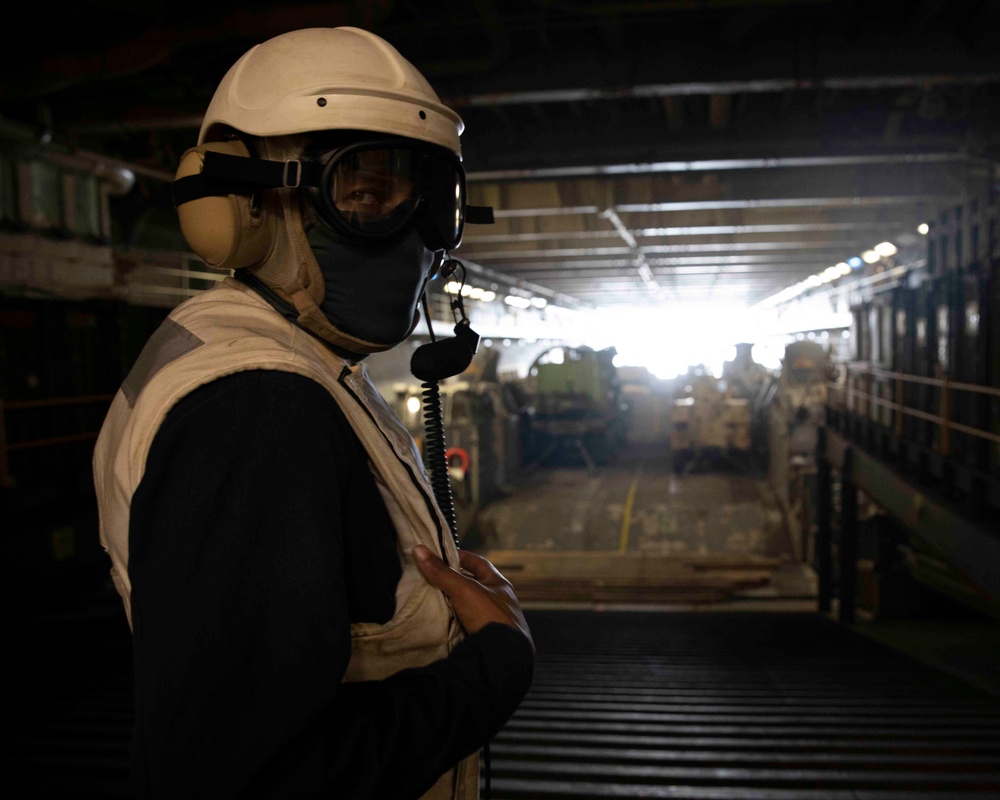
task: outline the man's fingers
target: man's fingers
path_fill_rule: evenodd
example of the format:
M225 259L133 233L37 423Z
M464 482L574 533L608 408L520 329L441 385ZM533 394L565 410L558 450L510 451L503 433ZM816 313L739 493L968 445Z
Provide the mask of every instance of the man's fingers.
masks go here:
M446 594L453 602L484 591L485 587L493 588L507 586L508 582L492 565L488 560L464 550L459 552L460 564L465 574L451 567L427 547L419 544L414 546L411 552L418 567L428 582Z
M492 564L489 560L470 551L466 550L460 550L459 557L461 566L470 573L480 582L484 584L493 584L497 582L497 579L503 579L502 575Z
M485 558L464 550L459 552L461 570L467 575L451 567L424 545L416 545L410 550L415 562L428 583L443 592L450 600L455 612L466 631L473 633L491 622L499 622L519 630L531 641L531 635L510 584L498 570Z
M417 544L412 548L411 553L416 563L422 572L428 577L432 576L439 580L445 571L453 572L444 561L427 547L421 544Z
M450 581L455 585L460 585L453 580L464 577L460 573L449 566L443 560L424 545L420 544L414 546L411 552L418 566L427 577L431 574L436 576L438 580ZM467 550L459 550L460 566L482 584L494 584L503 577L488 560Z
M439 557L424 545L419 544L414 546L411 552L418 567L428 582L449 596L467 589L466 583L468 579L449 566Z

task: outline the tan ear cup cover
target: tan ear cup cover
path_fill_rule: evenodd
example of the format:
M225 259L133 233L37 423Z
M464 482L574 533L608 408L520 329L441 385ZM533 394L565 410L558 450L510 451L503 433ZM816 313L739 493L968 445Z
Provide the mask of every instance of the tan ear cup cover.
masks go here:
M264 202L255 213L252 194L231 194L223 197L204 197L181 204L177 209L181 231L190 248L210 267L223 270L237 269L258 264L268 256L274 244L275 226L274 217ZM221 142L210 142L187 150L182 157L176 173L177 179L200 173L204 165L204 153L209 150L246 157L251 156L245 145L237 140Z

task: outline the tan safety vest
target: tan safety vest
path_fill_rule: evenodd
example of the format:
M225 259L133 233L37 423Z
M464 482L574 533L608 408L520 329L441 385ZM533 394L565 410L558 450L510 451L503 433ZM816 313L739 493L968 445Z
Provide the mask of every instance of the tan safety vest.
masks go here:
M307 376L325 387L342 410L368 453L371 468L396 530L404 571L397 587L395 615L386 624L364 623L351 625L352 653L344 681L378 680L406 668L423 666L446 656L462 636L462 630L444 594L427 584L408 554L414 544L423 543L453 566L458 564L457 549L441 513L415 442L368 378L364 365L349 365L314 337L283 318L252 290L229 277L211 289L180 304L153 335L113 401L95 447L94 474L100 517L100 539L112 562L111 574L131 625L128 538L131 499L142 478L150 446L167 413L184 395L217 378L248 369L275 369ZM422 800L475 800L479 794L479 765L477 752L443 775Z

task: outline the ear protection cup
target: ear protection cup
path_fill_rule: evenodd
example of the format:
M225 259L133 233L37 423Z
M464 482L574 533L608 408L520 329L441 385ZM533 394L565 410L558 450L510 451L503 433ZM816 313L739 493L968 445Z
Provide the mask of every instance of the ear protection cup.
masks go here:
M181 232L191 249L210 267L222 270L236 269L252 266L263 261L273 249L275 235L275 219L265 203L254 205L257 201L252 193L203 197L183 203L177 208ZM203 172L205 151L215 151L231 155L251 157L246 145L238 139L221 142L210 142L188 149L182 156L175 177L179 179Z

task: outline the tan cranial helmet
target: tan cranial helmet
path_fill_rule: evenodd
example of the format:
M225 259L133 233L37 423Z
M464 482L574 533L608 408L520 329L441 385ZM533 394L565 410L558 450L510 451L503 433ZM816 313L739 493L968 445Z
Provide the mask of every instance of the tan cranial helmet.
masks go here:
M392 134L434 143L460 153L459 137L464 127L459 115L444 105L422 74L390 44L374 34L361 29L346 27L307 29L281 34L251 49L229 70L217 89L204 118L198 144L217 139L225 125L254 136L268 137L325 130L350 129Z
M310 137L304 134L341 130L404 137L447 149L460 158L461 117L443 104L424 76L389 43L362 28L345 27L304 29L281 34L252 48L231 67L217 88L203 121L197 146L185 153L178 168L175 195L182 232L191 247L209 266L224 270L248 268L283 300L294 305L299 323L332 344L360 353L378 352L387 346L361 340L335 328L318 308L324 297L324 279L304 233L302 192L296 189L302 177L302 165L297 161ZM236 156L245 164L256 159L279 170L270 191L239 191L223 181L213 188L216 177L203 175L207 155L217 163ZM202 181L188 197L179 197L180 180Z

